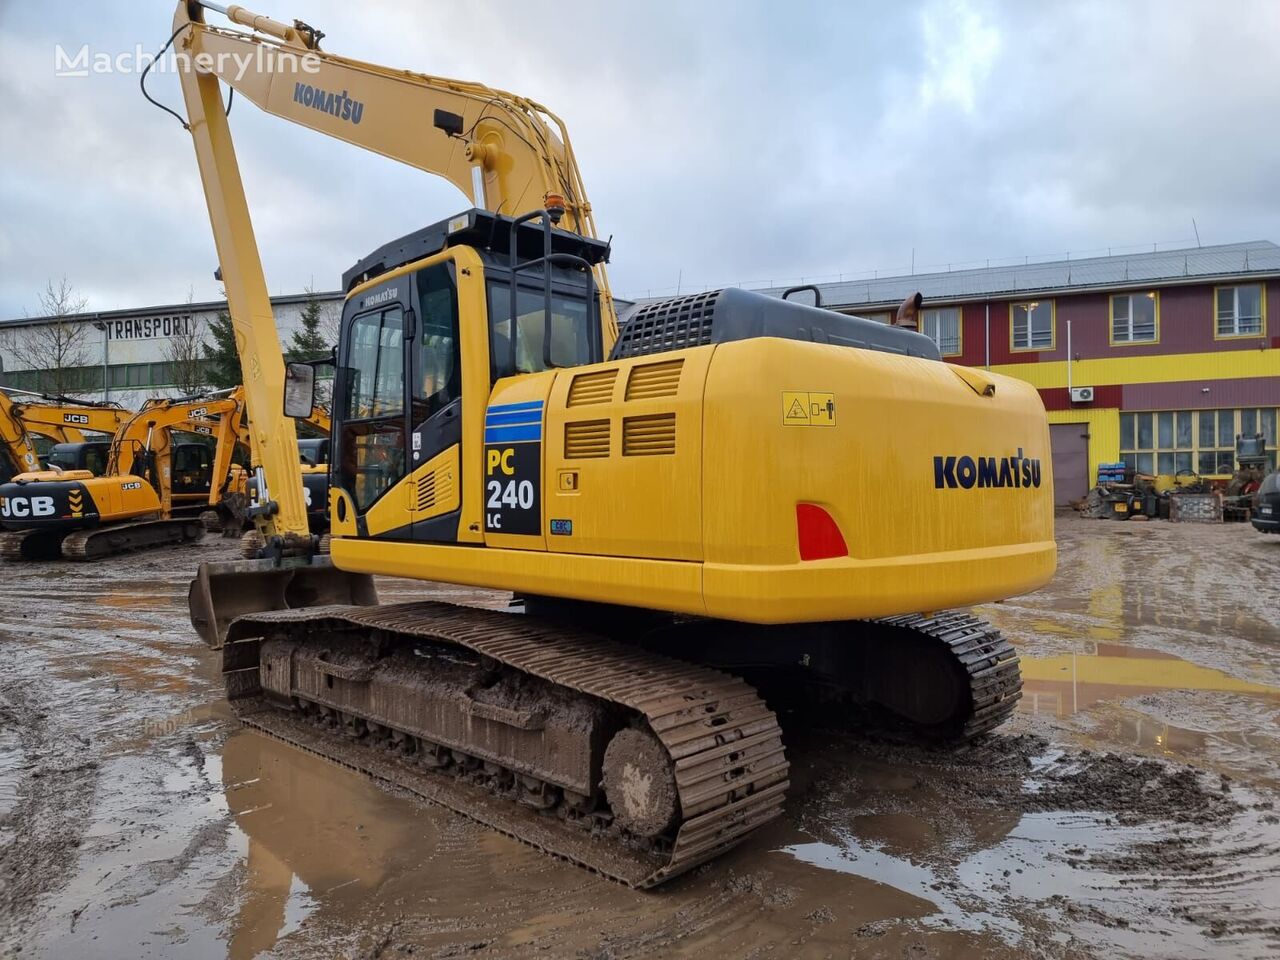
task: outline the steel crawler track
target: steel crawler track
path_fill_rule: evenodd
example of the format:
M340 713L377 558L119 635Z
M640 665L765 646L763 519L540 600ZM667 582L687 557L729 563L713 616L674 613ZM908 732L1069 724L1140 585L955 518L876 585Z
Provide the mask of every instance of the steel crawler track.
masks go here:
M204 536L205 530L198 518L189 517L181 519L150 520L105 526L93 529L77 531L67 536L62 543L62 555L69 559L94 559L130 551L199 540Z
M995 626L970 614L954 611L931 614L910 614L873 621L876 626L911 631L934 639L943 644L948 654L967 676L972 701L967 714L957 718L947 739L958 741L972 739L997 727L1012 714L1021 695L1022 684L1019 660L1014 649ZM885 642L892 642L892 636L885 636Z
M36 529L0 533L0 557L13 560L54 559L91 560L129 551L198 540L204 536L204 528L196 518L187 519L147 520L116 524L64 533L56 530Z
M244 722L290 743L416 793L539 848L636 888L653 887L719 855L780 814L788 782L788 766L776 717L751 687L738 678L581 632L561 629L530 617L429 602L370 607L320 607L255 614L235 620L223 650L223 669L229 699ZM278 636L322 638L343 631L375 632L385 637L458 646L562 688L624 710L647 725L665 749L674 767L680 813L676 825L654 843L637 842L603 820L582 824L533 810L494 792L478 777L423 769L415 760L374 744L354 743L269 703L261 696L259 650L263 640Z

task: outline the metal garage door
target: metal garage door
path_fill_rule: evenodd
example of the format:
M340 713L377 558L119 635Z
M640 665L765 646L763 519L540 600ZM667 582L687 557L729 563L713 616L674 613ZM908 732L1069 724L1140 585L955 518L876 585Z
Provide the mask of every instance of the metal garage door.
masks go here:
M1063 505L1085 496L1090 488L1088 446L1088 425L1084 423L1050 424L1051 452L1056 504Z

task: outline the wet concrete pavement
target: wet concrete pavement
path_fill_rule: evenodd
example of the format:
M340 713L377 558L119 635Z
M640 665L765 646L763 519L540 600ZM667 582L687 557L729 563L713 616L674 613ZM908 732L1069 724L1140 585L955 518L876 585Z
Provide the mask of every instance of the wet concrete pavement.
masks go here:
M1019 646L1027 686L1019 713L997 735L958 751L936 751L848 734L787 729L794 784L787 815L731 854L650 894L631 892L462 819L238 726L221 702L214 662L185 622L185 588L196 561L233 555L230 544L209 539L194 554L170 550L97 565L6 565L0 578L0 955L30 957L334 957L461 956L1262 957L1280 950L1280 684L1280 541L1243 528L1077 520L1060 519L1060 574L1043 592L980 608ZM434 597L501 606L502 595L388 581L379 585L385 600Z

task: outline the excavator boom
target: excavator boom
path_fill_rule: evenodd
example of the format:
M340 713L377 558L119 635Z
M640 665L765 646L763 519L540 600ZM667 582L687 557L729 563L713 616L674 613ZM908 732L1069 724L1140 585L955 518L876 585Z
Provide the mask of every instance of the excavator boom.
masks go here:
M220 81L269 113L449 180L481 207L515 217L544 207L550 197L562 200L565 211L562 227L595 237L594 220L564 123L535 101L478 84L388 68L320 51L318 32L303 24L287 25L236 6L184 0L177 5L173 26L178 52L186 58L181 83L233 323L238 335L244 386L268 491L263 504L275 503L262 522L264 537L303 538L308 526L300 493L295 426L282 412L284 373L280 347L220 89ZM603 265L595 269L605 350L616 337L617 323ZM204 22L204 10L215 10L252 33L212 26ZM406 117L431 118L431 122L405 123Z

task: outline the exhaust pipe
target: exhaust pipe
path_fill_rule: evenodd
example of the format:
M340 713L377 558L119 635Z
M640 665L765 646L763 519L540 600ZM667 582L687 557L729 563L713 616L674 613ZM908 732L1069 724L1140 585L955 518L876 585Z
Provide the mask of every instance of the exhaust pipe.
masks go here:
M893 325L915 330L918 329L918 315L923 303L922 294L917 291L906 298L899 307L893 321Z

